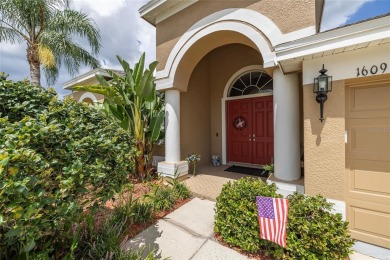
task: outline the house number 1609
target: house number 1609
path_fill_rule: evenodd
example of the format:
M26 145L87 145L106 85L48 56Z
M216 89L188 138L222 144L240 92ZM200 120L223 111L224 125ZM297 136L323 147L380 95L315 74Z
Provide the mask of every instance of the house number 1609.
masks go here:
M387 63L381 63L378 69L378 66L374 65L369 69L364 66L361 68L357 68L357 77L361 76L365 76L370 75L368 74L374 75L378 73L378 71L381 71L382 75L387 69Z

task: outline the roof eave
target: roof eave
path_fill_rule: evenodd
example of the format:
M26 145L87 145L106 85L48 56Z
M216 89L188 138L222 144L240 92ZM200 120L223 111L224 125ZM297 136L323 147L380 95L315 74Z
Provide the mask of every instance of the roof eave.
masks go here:
M142 18L151 24L151 25L156 26L156 24L180 11L198 1L199 0L177 0L173 1L169 0L154 0L150 1L139 9L139 12Z
M77 84L79 84L87 80L92 78L96 75L101 74L99 75L109 76L105 69L99 68L95 68L97 69L94 69L76 77L70 80L63 83L62 85L63 89L72 90L73 87Z

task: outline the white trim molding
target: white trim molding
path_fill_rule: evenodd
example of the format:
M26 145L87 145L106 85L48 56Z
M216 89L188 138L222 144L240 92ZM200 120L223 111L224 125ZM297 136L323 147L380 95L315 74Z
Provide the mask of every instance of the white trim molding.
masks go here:
M84 100L85 98L89 98L93 100L93 102L97 102L97 98L90 92L86 92L82 94L78 101L80 102Z
M278 45L275 49L277 56L277 61L279 61L301 57L307 55L331 50L372 41L389 38L390 32L390 16L386 16L381 18L380 18L352 25L328 31L304 38Z
M285 42L294 40L314 34L316 30L314 26L286 34L283 34L274 22L267 17L255 11L241 8L230 8L212 14L202 19L189 28L179 40L172 50L168 58L164 69L156 73L157 83L157 89L160 90L168 89L173 87L173 83L178 66L180 62L189 49L199 40L215 32L222 31L230 31L239 33L243 35L253 42L256 47L261 54L263 58L265 68L276 66L276 56L272 46Z

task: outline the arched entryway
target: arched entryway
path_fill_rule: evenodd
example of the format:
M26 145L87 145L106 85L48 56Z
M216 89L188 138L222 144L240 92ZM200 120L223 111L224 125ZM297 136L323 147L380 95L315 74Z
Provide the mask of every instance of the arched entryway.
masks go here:
M222 156L222 163L227 164L226 101L230 98L244 99L270 95L270 93L258 93L235 97L228 97L228 90L223 91L230 77L240 70L248 66L258 66L260 71L266 72L273 80L273 99L263 100L272 111L274 119L266 125L274 128L275 142L274 147L275 177L285 180L295 180L300 178L299 144L299 113L298 74L285 75L276 65L276 57L274 51L274 47L282 38L287 37L278 30L270 30L272 21L258 13L244 10L238 12L230 13L223 12L206 17L195 24L180 38L171 51L163 69L157 72L157 90L165 91L166 111L165 162L159 163L158 170L164 176L171 176L184 174L188 171L187 164L184 160L189 153L201 153L203 163L209 163L212 155ZM272 162L271 147L264 160L260 161L252 160L252 163L261 164ZM261 101L253 100L257 104ZM239 59L244 62L238 63Z
M186 92L180 93L180 131L181 157L184 158L191 153L197 153L202 155L201 164L209 164L212 154L221 157L226 152L222 150L223 137L225 130L222 125L224 112L221 105L224 96L226 83L231 81L231 76L243 68L251 67L257 63L254 68L262 68L262 57L260 53L251 47L241 44L228 44L217 48L206 54L195 67L190 75Z
M231 163L240 163L260 165L269 164L273 163L274 151L273 107L273 82L272 78L265 70L248 68L246 72L244 67L244 72L235 77L227 90L227 95L225 99L226 129L227 136L223 136L227 144L227 161Z

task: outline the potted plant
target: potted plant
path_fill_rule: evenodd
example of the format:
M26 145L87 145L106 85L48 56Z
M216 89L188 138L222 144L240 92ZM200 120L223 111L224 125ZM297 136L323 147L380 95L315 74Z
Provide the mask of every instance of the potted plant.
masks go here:
M189 164L189 172L193 174L194 175L196 175L197 165L197 164L200 160L201 156L200 154L191 153L186 159L186 160Z

